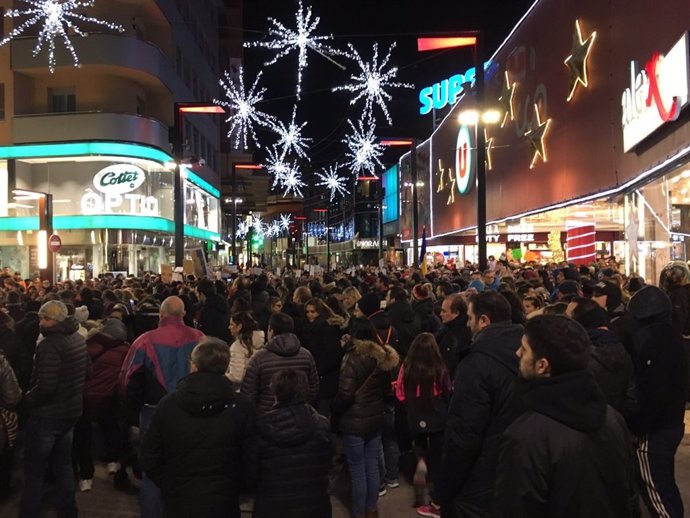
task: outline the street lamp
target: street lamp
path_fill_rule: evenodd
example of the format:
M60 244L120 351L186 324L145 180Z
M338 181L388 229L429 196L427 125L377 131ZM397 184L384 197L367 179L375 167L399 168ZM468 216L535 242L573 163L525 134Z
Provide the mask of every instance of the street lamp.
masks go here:
M327 256L327 262L326 271L330 272L331 257L330 248L330 213L329 209L325 208L316 208L312 210L316 213L326 214L326 234Z
M182 267L184 259L184 225L185 203L183 192L181 164L183 157L184 127L183 120L185 114L220 114L225 113L224 107L208 102L174 102L174 123L171 136L173 157L175 162L174 191L175 258L175 267Z
M418 38L418 51L430 51L469 46L473 46L475 50L474 56L476 99L479 112L483 111L485 104L484 65L483 60L483 40L481 31L474 30L472 31L460 31L455 37L442 37ZM480 271L484 271L487 266L486 209L486 141L484 130L485 119L477 114L476 119L477 165L477 225L478 259Z
M231 195L233 200L232 209L232 223L231 227L232 231L231 233L232 239L232 256L231 265L237 265L236 243L237 223L237 213L236 206L237 202L236 193L236 170L259 170L263 169L263 166L257 164L243 163L233 163L231 169Z

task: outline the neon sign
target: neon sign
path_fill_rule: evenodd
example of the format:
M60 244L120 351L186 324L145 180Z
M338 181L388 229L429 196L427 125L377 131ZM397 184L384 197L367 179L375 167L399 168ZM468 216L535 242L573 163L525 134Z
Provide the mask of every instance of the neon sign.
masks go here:
M627 152L664 124L677 119L681 110L688 102L690 87L688 73L688 35L686 32L682 37L664 57L656 51L641 70L635 61L630 62L630 86L625 89L621 98L624 151Z
M116 164L107 167L99 171L93 178L93 185L100 192L108 194L115 193L122 194L130 192L141 186L145 180L145 172L140 168L131 164Z
M94 192L90 189L82 196L80 206L82 215L111 214L126 213L135 215L150 216L159 216L158 198L141 194L135 194L131 192L142 186L146 178L144 170L131 164L115 164L101 170L93 177L93 185L99 192Z
M456 174L455 183L460 194L464 194L468 192L472 186L471 181L473 178L474 158L470 131L467 126L462 126L458 133L456 148Z
M419 95L420 106L419 111L420 115L425 115L429 113L434 109L439 110L450 104L451 105L455 104L464 90L464 84L468 83L473 84L476 77L476 71L475 67L471 67L463 74L456 74L447 79L433 85L421 89ZM485 71L490 68L491 62L487 60L484 64Z

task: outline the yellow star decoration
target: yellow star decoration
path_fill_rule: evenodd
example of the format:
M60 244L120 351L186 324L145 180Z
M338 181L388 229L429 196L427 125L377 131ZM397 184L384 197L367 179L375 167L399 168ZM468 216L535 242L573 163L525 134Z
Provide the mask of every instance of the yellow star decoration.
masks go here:
M450 183L449 187L450 189L449 195L447 201L447 206L455 202L456 179L452 168L448 168L448 172Z
M442 192L445 188L444 177L445 171L443 167L443 163L441 159L440 158L438 162L439 164L439 181L437 189L436 193L437 192L438 193Z
M535 103L535 110L537 122L537 127L525 133L525 137L529 140L531 147L531 159L530 168L531 170L534 166L538 157L540 157L545 164L547 161L546 149L544 141L547 132L551 123L551 119L542 122L540 115L538 106Z
M492 170L492 157L491 159L492 152L495 146L495 137L489 137L485 127L484 131L486 147L486 159L485 161L487 169L490 171Z
M584 88L588 87L587 61L594 41L596 36L596 32L592 32L588 38L583 41L579 21L580 20L576 20L571 51L571 55L563 62L569 70L570 74L569 93L567 97L567 102L572 99L577 88L578 84L582 84Z
M439 193L446 189L448 186L450 190L447 201L447 205L449 205L455 201L455 191L456 179L453 173L453 169L451 168L445 169L443 165L443 161L439 158L439 184L436 192ZM447 170L448 177L448 183L444 183L444 177Z
M505 80L499 101L503 108L504 114L501 124L501 128L504 127L508 120L513 121L514 119L514 107L513 100L517 85L515 82L511 83L509 79L508 71L505 71Z

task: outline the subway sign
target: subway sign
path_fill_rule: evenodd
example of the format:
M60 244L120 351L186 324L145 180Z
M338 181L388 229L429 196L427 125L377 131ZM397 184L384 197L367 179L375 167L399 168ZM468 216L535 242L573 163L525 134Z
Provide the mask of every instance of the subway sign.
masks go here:
M433 110L439 110L448 105L454 105L464 90L464 85L467 83L473 84L476 77L476 71L475 67L471 67L463 74L456 74L447 79L433 85L421 89L419 95L420 106L419 111L420 115L425 115L429 113ZM485 73L489 69L491 62L487 60L484 64Z

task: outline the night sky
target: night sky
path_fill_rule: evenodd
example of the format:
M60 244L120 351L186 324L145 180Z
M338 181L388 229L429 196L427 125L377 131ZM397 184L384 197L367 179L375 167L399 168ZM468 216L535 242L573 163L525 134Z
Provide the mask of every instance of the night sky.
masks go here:
M394 126L387 126L384 117L379 117L378 136L405 136L425 138L430 134L432 125L431 116L418 115L418 92L421 87L433 84L472 66L473 55L470 49L422 53L417 52L416 41L417 36L452 35L452 31L482 29L485 35L485 60L490 57L534 0L481 0L473 2L461 0L350 0L338 2L331 0L313 0L304 4L312 6L313 15L321 18L317 34L333 34L332 47L345 48L347 43L352 43L366 60L371 58L373 42L378 42L381 55L393 41L398 43L390 62L399 68L398 81L416 84L415 90L399 89L392 90L393 99L388 105ZM308 121L304 134L314 139L310 152L313 169L336 161L342 154L344 147L340 142L348 128L347 118L359 118L363 104L349 106L350 92L330 92L331 88L349 82L349 74L360 70L354 61L341 57L334 58L349 68L345 72L315 52L310 51L302 85L302 99L298 106L297 122ZM259 108L289 122L295 95L297 57L295 52L265 69L261 84L267 88L266 100ZM245 42L263 39L269 26L267 17L272 16L289 28L294 28L298 0L246 0L245 5L244 33ZM276 52L260 48L249 48L244 51L247 83L252 81L259 70ZM259 138L263 145L270 145L275 139L270 133L260 132ZM263 159L263 150L258 150L256 159Z

